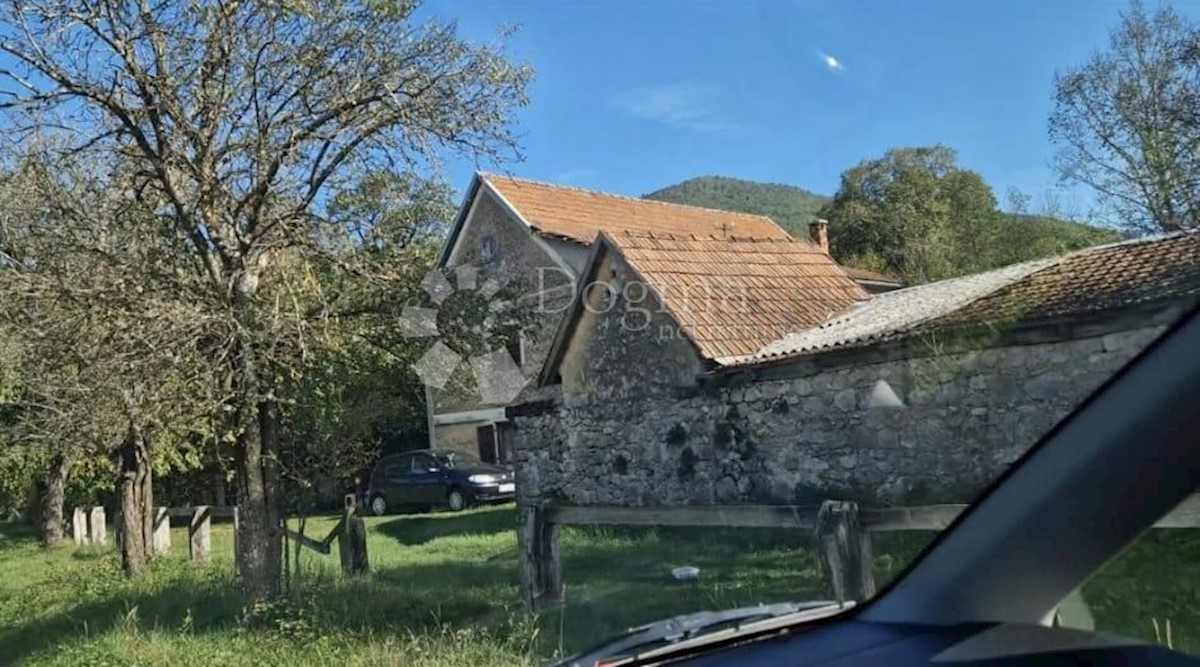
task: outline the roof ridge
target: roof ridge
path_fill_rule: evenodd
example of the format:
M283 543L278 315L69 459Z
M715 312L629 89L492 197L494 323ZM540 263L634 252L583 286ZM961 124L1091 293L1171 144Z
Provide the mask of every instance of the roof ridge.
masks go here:
M732 241L758 243L783 243L788 244L803 243L811 246L812 244L802 239L790 236L784 237L746 236L737 235L721 236L691 232L680 232L676 233L652 230L636 230L624 229L612 233L614 237L647 238L662 240L722 241Z
M1082 248L1064 253L1062 257L1089 253L1124 246L1157 242L1187 236L1193 234L1200 234L1200 228L1148 234L1144 236L1121 240L1093 246Z
M599 190L555 183L528 178L490 172L481 170L476 172L481 177L495 177L547 187L573 191L639 203L706 211L730 215L742 216L768 220L778 227L779 223L769 216L694 205L669 202L607 192Z

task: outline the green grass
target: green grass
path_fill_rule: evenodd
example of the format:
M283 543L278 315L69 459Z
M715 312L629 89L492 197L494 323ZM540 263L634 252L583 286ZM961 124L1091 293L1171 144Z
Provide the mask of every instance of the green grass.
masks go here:
M518 602L514 509L505 507L367 520L371 574L354 580L341 576L335 555L303 554L301 574L288 601L267 610L267 627L249 629L239 626L241 611L232 561L232 536L228 525L214 526L212 563L203 565L187 562L184 530L173 530L173 551L138 579L125 578L111 550L65 548L47 551L39 548L26 529L0 524L0 559L0 664L71 665L187 664L199 665L538 665L564 651L576 651L632 625L679 613L757 603L827 597L804 534L773 530L653 529L564 529L561 543L566 591L565 605L528 619ZM1152 618L1171 619L1176 647L1195 651L1200 612L1194 608L1200 572L1200 535L1160 532L1121 558L1085 590L1101 628L1153 639ZM888 581L917 554L930 535L894 534L875 538L878 581ZM681 583L669 579L670 568L684 563L702 568L699 582ZM334 524L333 518L310 519L306 533L322 538Z

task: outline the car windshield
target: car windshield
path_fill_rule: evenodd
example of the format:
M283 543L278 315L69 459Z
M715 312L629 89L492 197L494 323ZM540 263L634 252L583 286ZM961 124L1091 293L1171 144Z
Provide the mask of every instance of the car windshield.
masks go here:
M468 454L460 452L447 451L445 452L434 452L433 455L441 465L447 468L469 468L481 466L483 464L478 458Z
M1198 304L1200 283L1200 2L1096 0L1092 2L729 0L651 2L399 0L191 2L27 0L0 3L0 601L0 664L545 664L596 646L627 653L785 617L811 619L870 602L1035 444ZM1072 624L1200 652L1200 531L1183 515L1154 530L1070 599Z

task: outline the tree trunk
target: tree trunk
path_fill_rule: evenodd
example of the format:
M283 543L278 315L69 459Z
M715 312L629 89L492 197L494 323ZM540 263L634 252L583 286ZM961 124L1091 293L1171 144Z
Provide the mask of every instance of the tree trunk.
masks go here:
M38 494L38 509L36 519L43 544L48 547L58 546L63 542L65 490L69 467L69 461L66 456L60 453L52 457L46 481L39 483Z
M214 494L213 505L224 508L227 504L226 493L226 483L224 470L222 468L220 462L217 462L212 476L213 490Z
M117 454L117 468L119 472L116 491L120 507L120 546L122 565L127 574L135 575L141 572L152 557L153 551L153 500L149 448L144 431L140 426L132 425Z
M240 516L238 547L238 562L246 597L247 608L252 610L254 603L274 598L279 595L282 576L282 550L277 501L277 473L275 460L278 444L278 415L276 403L266 399L257 406L257 423L245 430L239 438L236 453Z

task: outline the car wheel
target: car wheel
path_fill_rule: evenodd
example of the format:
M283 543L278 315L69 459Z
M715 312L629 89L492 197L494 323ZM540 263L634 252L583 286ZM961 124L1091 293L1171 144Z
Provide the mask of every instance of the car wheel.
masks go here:
M387 513L388 507L386 499L381 495L376 495L371 498L369 506L371 513L375 516L381 516Z
M467 498L465 493L461 489L453 488L447 493L447 506L450 511L457 512L466 508L467 504Z

